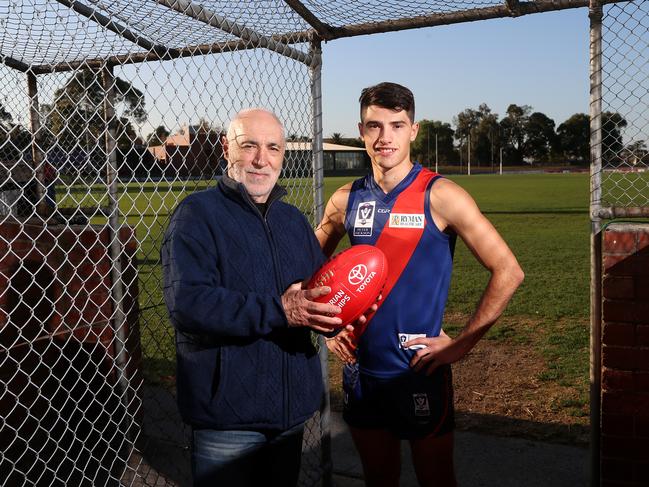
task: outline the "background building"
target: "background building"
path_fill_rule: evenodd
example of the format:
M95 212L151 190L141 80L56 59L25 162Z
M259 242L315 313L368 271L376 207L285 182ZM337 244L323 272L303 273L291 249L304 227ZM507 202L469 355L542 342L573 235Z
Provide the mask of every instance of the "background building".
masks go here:
M370 167L370 160L364 148L350 146L323 142L323 154L324 176L331 176L356 175L365 174ZM284 167L284 177L291 177L293 173L297 174L299 171L311 166L312 154L312 143L309 141L288 141L287 143Z
M209 179L221 174L225 165L223 159L223 149L221 141L222 134L221 130L216 130L198 125L186 125L176 133L167 137L161 146L149 146L149 151L154 157L159 165L163 167L164 174L170 176L201 178Z

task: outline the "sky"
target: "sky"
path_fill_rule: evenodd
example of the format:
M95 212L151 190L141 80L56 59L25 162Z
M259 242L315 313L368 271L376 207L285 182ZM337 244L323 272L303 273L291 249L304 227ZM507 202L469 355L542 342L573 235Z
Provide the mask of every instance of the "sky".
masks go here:
M358 98L363 88L382 81L393 81L409 87L416 96L416 120L431 119L451 123L456 115L467 108L475 109L484 102L502 119L509 104L528 105L552 118L557 126L575 113L588 113L589 93L589 24L587 7L502 19L497 19L338 39L323 44L322 92L323 96L323 135L328 137L337 132L346 137L357 137ZM287 121L296 126L287 126L287 133L309 134L310 129L309 104L308 70L305 66L268 51L262 49L201 58L185 58L170 62L133 64L117 68L115 74L129 80L145 94L149 119L137 128L144 137L161 123L174 132L183 124L196 122L203 116L217 125L224 125L241 106L264 105L266 99L277 100L280 119L285 108L301 118ZM53 87L60 86L69 73L42 78L41 83L51 89L41 91L42 103L49 103ZM271 62L273 67L270 73L257 68L263 62ZM277 77L272 83L268 82L268 75ZM17 120L22 110L15 110ZM11 109L11 103L3 103Z
M546 114L559 125L575 113L589 113L589 24L587 7L511 18L489 20L338 39L323 43L322 92L324 138L340 132L345 137L358 137L358 98L363 88L382 81L397 82L410 88L416 96L416 120L431 119L451 123L459 112L485 103L502 119L509 104L527 105ZM287 124L287 133L309 134L309 108L297 105L308 101L308 70L306 66L262 49L196 59L186 58L169 63L146 63L122 67L125 77L146 94L149 119L138 128L144 137L161 123L174 132L184 123L196 123L201 116L223 127L241 106L267 106L267 96L276 101L278 106L270 105ZM274 66L269 73L255 67L266 62ZM277 76L269 84L267 76ZM286 114L297 113L297 119Z
M581 8L554 12L528 15L512 19L499 19L340 39L323 44L322 90L323 94L323 131L326 138L336 131L346 137L357 137L358 99L362 88L383 81L397 82L410 88L416 97L416 120L431 119L452 123L453 117L466 108L477 108L483 101L502 119L509 104L528 105L552 118L557 126L575 113L589 113L589 30L588 9Z

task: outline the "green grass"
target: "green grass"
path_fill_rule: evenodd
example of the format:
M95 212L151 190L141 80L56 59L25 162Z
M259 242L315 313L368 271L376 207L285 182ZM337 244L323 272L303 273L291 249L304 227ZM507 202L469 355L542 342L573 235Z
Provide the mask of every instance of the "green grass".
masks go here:
M544 320L538 324L544 328L543 339L538 341L541 351L548 363L547 369L540 376L540 380L553 381L563 386L577 385L583 389L588 385L588 376L583 373L588 370L589 350L589 329L583 322L568 320L564 322L555 322Z
M602 191L602 202L603 206L649 206L649 172L610 172L604 171L602 175L601 187Z
M588 402L590 257L589 185L588 174L539 174L465 177L452 178L473 195L482 210L508 243L525 272L526 278L505 312L505 316L532 318L539 330L532 334L526 326L519 329L509 324L494 326L486 338L512 340L516 343L531 343L545 359L547 367L538 378L575 389L574 403L556 405L574 416L582 416L584 402ZM488 277L464 245L460 244L456 254L453 278L449 301L449 310L470 314Z
M506 316L537 320L549 332L532 336L527 327L519 329L511 324L493 327L487 338L533 344L539 348L550 364L542 379L574 384L587 382L588 353L589 253L588 174L530 174L525 175L482 175L449 177L471 193L482 210L509 244L526 273L526 279L507 309ZM122 186L120 190L120 210L135 229L140 246L138 256L141 337L145 362L145 375L149 381L165 381L166 376L173 375L175 365L173 335L162 299L159 254L161 238L173 209L182 198L192 190L205 188L206 182L189 183L187 190L178 183L166 183ZM458 242L447 311L462 316L470 315L487 282L488 274L462 243ZM106 204L105 192L96 187L89 191L74 187L70 193L59 198L61 205ZM310 181L297 182L299 190L288 199L296 203L310 198ZM340 186L351 178L326 178L325 183L325 201ZM447 330L451 335L461 327L462 323L448 323ZM105 217L95 217L93 223L105 223ZM350 245L346 238L339 248Z
M526 273L526 278L505 312L505 316L533 318L539 331L535 333L525 326L519 329L509 324L494 326L487 338L508 339L519 343L527 342L540 351L547 364L539 379L572 388L574 395L555 406L578 418L585 415L584 405L588 403L590 250L589 189L589 176L581 174L534 175L516 175L464 177L452 178L473 195L483 212L491 221L508 243ZM464 244L458 247L448 309L463 312L470 312L487 278Z

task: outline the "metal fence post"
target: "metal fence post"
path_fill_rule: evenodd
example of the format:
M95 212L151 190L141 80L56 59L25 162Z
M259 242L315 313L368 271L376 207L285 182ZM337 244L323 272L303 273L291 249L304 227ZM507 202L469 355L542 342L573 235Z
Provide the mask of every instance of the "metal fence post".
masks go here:
M313 135L312 141L313 163L314 225L316 225L321 221L324 211L324 187L322 109L321 74L322 63L321 58L322 53L320 39L311 41L310 51L313 61L309 67L312 99ZM321 459L323 471L322 483L323 487L328 487L332 485L331 435L330 426L330 403L328 361L328 350L322 335L318 335L319 353L323 379L324 391L320 415L321 443Z
M37 185L35 190L37 199L35 209L38 215L46 216L46 207L44 198L45 190L45 184L43 166L43 158L42 144L39 143L41 136L41 126L37 79L34 73L28 70L27 75L28 92L30 108L30 123L32 135L32 166L34 170L35 177L34 182Z
M602 97L602 9L600 0L591 0L589 12L590 24L590 152L591 156L590 189L590 216L591 220L590 253L591 262L590 307L590 408L591 437L590 441L591 485L600 486L600 454L599 450L600 424L601 358L601 244L600 240L601 220L599 211L601 206L602 134L601 119Z
M129 394L129 383L126 373L127 360L126 347L126 314L124 310L124 294L123 271L121 259L122 255L122 247L119 234L120 226L119 193L118 195L119 183L117 161L115 119L115 79L112 66L106 64L102 69L102 76L104 92L104 101L106 161L106 184L108 188L109 208L108 226L109 244L109 252L111 264L111 293L114 305L112 320L112 326L114 335L115 363L120 391L120 401L124 409L124 424L126 425L128 416ZM131 427L127 427L123 430L129 438L132 434Z

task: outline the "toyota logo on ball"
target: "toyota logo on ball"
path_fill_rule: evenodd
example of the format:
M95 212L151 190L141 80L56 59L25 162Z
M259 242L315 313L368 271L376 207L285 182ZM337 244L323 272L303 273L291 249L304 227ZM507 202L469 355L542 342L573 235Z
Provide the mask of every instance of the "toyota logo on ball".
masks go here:
M363 282L367 275L367 267L363 264L358 264L351 269L348 275L348 280L350 284L355 285L359 284Z

